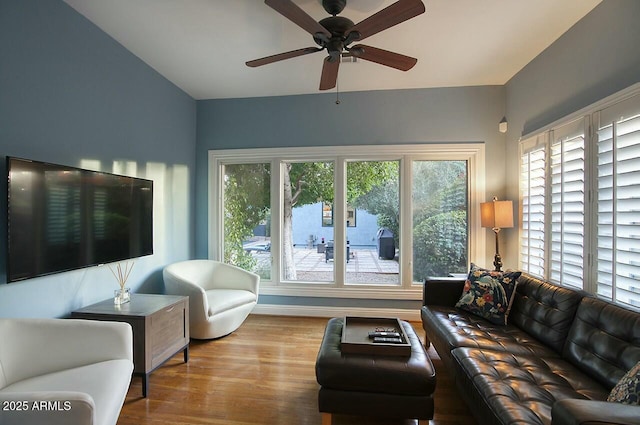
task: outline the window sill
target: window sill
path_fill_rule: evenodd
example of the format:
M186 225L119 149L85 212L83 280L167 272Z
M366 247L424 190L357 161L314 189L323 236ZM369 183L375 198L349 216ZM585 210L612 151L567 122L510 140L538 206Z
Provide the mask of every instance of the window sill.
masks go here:
M285 284L277 285L261 284L260 291L260 295L312 297L335 298L396 300L422 300L422 285L415 285L410 288L396 287L375 287L367 286L365 287L352 285L340 287L320 285L318 284Z

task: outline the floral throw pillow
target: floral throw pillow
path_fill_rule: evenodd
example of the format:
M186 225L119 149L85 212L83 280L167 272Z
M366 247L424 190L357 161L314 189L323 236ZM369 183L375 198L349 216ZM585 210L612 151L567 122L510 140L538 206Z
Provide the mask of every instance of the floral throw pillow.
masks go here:
M607 401L612 402L617 402L625 404L640 405L640 362L639 362L627 372L612 390L608 397Z
M492 271L478 267L472 263L470 272L466 281L462 295L456 305L459 308L484 318L498 325L506 325L508 316L514 297L517 280L520 276L521 272L506 271L502 272Z

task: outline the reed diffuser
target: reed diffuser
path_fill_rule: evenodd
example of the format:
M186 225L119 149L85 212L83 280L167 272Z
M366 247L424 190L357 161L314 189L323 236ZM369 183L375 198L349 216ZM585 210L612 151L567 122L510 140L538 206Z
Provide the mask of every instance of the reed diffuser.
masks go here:
M134 265L133 261L125 263L124 268L122 267L121 263L118 263L115 268L115 270L109 265L110 270L116 279L120 287L120 289L114 291L114 304L119 305L127 303L130 301L130 289L125 286L128 278L132 270Z

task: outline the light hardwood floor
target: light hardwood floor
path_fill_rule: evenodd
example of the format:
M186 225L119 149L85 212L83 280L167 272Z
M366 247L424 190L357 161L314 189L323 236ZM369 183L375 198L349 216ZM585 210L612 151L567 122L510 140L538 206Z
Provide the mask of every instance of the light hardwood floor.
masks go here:
M181 352L151 374L147 398L141 398L141 378L134 376L117 425L204 424L265 425L321 425L321 417L317 405L318 385L315 378L315 360L328 319L251 315L237 331L221 339L209 341L191 340L189 362L184 364ZM437 380L435 399L435 418L428 423L434 425L476 425L467 407L460 399L448 371L444 370L436 352L431 348L429 353L436 368ZM373 418L339 415L333 415L333 425L398 425L412 422L382 420ZM416 333L424 340L424 332L419 323L413 323Z

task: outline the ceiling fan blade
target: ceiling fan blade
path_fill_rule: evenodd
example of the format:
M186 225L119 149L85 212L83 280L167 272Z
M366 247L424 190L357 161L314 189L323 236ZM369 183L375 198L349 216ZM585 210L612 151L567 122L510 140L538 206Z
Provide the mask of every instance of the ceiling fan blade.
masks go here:
M327 90L331 89L335 87L337 83L338 72L340 63L340 60L338 59L331 60L330 56L325 59L323 65L319 90Z
M250 67L256 67L268 64L275 62L292 58L324 50L322 48L310 47L306 48L299 49L292 51L286 52L246 62L246 65Z
M408 71L417 63L417 59L412 57L381 49L365 45L358 44L351 48L351 55L361 59L371 61L383 65L404 71Z
M384 30L408 20L425 12L425 6L421 0L400 0L395 3L369 17L353 26L348 33L357 31L361 36L355 40L362 40Z
M294 3L290 0L265 0L265 4L272 8L285 17L312 35L319 33L325 34L327 38L331 38L331 34L325 27L320 24Z

